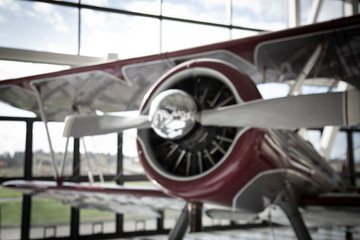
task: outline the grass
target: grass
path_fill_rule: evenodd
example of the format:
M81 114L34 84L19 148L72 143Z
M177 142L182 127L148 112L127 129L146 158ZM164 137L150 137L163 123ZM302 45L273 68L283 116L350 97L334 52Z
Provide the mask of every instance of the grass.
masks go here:
M0 198L9 198L18 197L22 197L22 194L19 192L14 191L3 187L0 187Z
M31 226L39 225L62 224L69 224L71 216L71 209L69 205L64 205L60 202L56 200L47 198L33 197L31 205ZM2 187L0 187L0 198L16 198L1 203L1 223L2 227L21 226L22 208L22 194ZM83 222L106 221L111 221L115 219L115 213L111 212L88 209L80 209L80 221ZM126 185L131 186L152 186L152 183L148 181L142 182L127 182ZM126 214L125 219L132 219L145 218L142 216L136 216L132 214Z
M69 224L71 211L69 205L64 205L60 202L52 199L42 198L33 198L31 208L31 225L34 226L39 225L62 224ZM22 199L18 199L20 200L15 200L1 203L1 223L2 227L20 226L21 222L22 212ZM101 211L88 209L81 209L80 214L80 221L82 222L105 221L114 220L116 215L112 212Z
M4 227L20 226L22 214L22 203L21 199L16 201L12 201L6 202L1 203L1 226Z
M23 167L0 167L0 176L3 177L23 177L24 173Z
M83 222L89 222L100 221L115 220L115 213L106 211L102 211L90 209L81 209L80 214L80 221Z
M31 208L31 225L57 224L64 224L70 222L70 215L71 211L69 206L64 205L58 201L52 199L42 198L33 198Z

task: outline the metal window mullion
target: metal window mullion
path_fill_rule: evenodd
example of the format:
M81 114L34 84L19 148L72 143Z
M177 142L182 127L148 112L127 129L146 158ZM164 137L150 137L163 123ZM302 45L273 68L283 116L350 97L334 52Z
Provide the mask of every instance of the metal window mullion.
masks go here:
M32 178L32 157L33 135L33 121L31 120L27 120L26 123L26 137L25 148L24 171L24 179L27 180L31 180ZM21 238L22 240L26 240L30 239L30 232L31 210L31 203L32 197L28 195L23 195L22 208L21 231Z
M73 155L73 172L72 176L74 182L79 182L80 180L80 141L78 138L74 138ZM71 216L70 231L70 235L71 239L78 239L79 235L80 213L79 209L72 207L71 208Z
M181 22L210 26L227 28L231 25L212 22L208 22L181 18L166 16L162 16L154 14L149 14L118 9L97 6L84 4L80 4L81 8L85 9L89 9L97 11L108 12L127 15L134 16L165 20ZM79 7L79 3L74 3L58 1L48 0L30 0L36 2L40 2L63 6L72 7ZM234 29L253 31L260 32L267 31L269 30L263 29L251 28L239 26L231 26Z
M119 185L123 185L124 181L123 176L123 162L122 143L122 137L123 137L122 133L119 133L117 137L117 169L116 176L118 176L117 180L116 178L116 183ZM120 236L123 234L124 230L124 219L123 214L116 214L116 234Z
M351 186L355 186L356 182L355 170L354 157L353 137L353 131L346 131L347 137L347 144L348 149L347 150L348 154L347 158L348 164L349 174L349 178Z

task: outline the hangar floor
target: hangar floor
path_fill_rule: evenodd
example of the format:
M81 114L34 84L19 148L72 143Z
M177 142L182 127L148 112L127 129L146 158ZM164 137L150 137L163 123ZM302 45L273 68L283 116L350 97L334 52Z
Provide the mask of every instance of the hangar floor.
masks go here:
M251 240L297 240L297 239L293 231L290 227L263 227L261 228L257 228L236 230L218 231L205 232L191 233L186 236L184 240L238 240L236 239ZM343 239L360 240L360 227L349 230L346 234L346 228L333 228L327 229L323 228L317 229L312 229L310 232L313 240L339 240ZM163 235L152 236L131 238L129 239L136 240L168 240L167 236ZM124 239L115 239L118 240L126 240Z

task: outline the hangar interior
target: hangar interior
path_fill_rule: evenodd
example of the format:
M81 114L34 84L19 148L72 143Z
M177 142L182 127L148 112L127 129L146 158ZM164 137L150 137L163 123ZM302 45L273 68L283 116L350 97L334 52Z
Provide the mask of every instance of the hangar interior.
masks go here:
M163 0L100 1L84 0L0 0L0 79L2 80L55 71L117 59L123 59L166 52L254 35L269 31L274 31L359 14L359 3L355 0L295 0L273 1L269 9L269 1L263 0L241 1L228 0L224 1L193 0L185 1ZM165 234L174 226L179 213L175 211L164 211L161 218L150 218L129 214L118 214L103 211L73 208L50 199L45 199L12 192L0 187L0 239L9 240L24 239L99 239L122 238ZM66 180L76 182L103 181L121 185L152 185L144 174L136 155L134 132L130 130L120 134L111 134L89 138L82 141L75 139L70 142L71 149L64 168ZM45 129L43 123L32 113L0 103L0 183L14 179L37 180L53 180ZM334 146L330 156L331 163L339 172L345 164L343 175L352 186L360 186L360 129L356 127L341 128L334 139ZM248 222L244 221L213 220L197 211L194 217L199 219L200 225L193 228L208 231L259 227L268 224L261 221ZM61 137L62 123L50 122L49 126L54 145L56 159L62 157L65 142ZM278 84L269 94L265 86L259 86L264 96L274 94L278 96L285 96L290 87ZM305 135L318 149L322 129L307 129ZM327 91L324 87L306 86L305 92ZM93 175L89 176L90 169Z

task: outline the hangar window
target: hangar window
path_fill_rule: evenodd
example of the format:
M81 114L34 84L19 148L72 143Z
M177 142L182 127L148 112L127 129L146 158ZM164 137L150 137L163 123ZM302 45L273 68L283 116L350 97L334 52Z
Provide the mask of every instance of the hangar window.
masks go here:
M77 37L75 33L77 32L77 9L39 2L17 1L6 1L6 4L3 4L0 9L1 16L0 33L0 46L5 47L27 49L42 51L48 51L75 54L77 53Z
M33 163L33 176L54 176L54 171L51 154L45 129L45 126L43 122L34 122L34 128ZM50 122L48 124L52 145L54 152L54 157L57 165L58 173L59 175L61 169L64 156L65 152L66 139L62 137L62 132L64 124L57 122ZM71 139L69 145L68 150L69 152L66 156L66 160L64 163L64 176L70 176L72 173L72 153L73 139Z
M254 0L249 3L245 1L215 1L201 0L187 1L187 5L180 1L168 0L95 1L91 0L33 1L12 0L0 5L0 47L24 49L73 54L73 58L82 57L75 54L104 56L109 53L117 53L120 58L124 58L157 53L185 48L251 35L259 33L256 29L251 30L241 29L241 27L258 28L269 30L282 29L286 27L286 2L274 1L270 10L267 0ZM133 215L122 215L94 210L79 210L62 205L56 201L22 195L0 188L1 208L1 239L55 238L81 238L93 234L106 238L123 237L124 232L128 234L147 234L147 230L160 232L173 227L178 216L177 211L165 211L163 219L146 218L146 220ZM17 157L23 155L23 161L30 164L12 170L2 163L0 178L4 181L17 177L34 180L41 179L52 181L53 170L49 166L50 162L49 151L43 124L34 119L34 114L27 112L16 113L0 104L0 154L6 155L10 143L19 147ZM135 159L129 161L125 158L132 155L127 153L128 149L124 144L121 152L117 153L118 148L117 141L120 137L114 134L108 136L86 139L86 146L95 168L103 173L105 182L116 180L118 184L146 180ZM15 62L21 60L12 58L13 61L0 61L0 79L25 76L64 69L69 66ZM70 146L69 155L65 165L66 179L87 182L88 167L82 142L77 145L81 147L81 157L75 157L79 147L73 148L79 141L75 140ZM52 134L63 127L54 123L49 123L57 162L60 165L64 144L61 133ZM344 131L336 142L342 152L331 154L338 158L346 158L347 145L343 143L350 132ZM354 155L356 170L359 177L360 154L358 150L359 140L358 131L353 136ZM26 130L34 124L33 149L26 151L25 140ZM202 226L229 225L229 221L214 221L204 217ZM320 20L325 20L330 11L325 11L336 3L324 2L320 15ZM27 52L31 57L25 61L40 62L36 51ZM334 16L342 16L342 7L338 5ZM302 24L306 23L307 15L302 10L301 14ZM301 5L312 4L312 0L300 0ZM17 121L8 126L8 119L6 115ZM7 155L14 158L18 150ZM37 152L42 152L44 157L41 161ZM33 157L24 154L33 150ZM100 174L95 172L95 182ZM20 232L21 220L25 222ZM145 230L144 232L132 233L136 230ZM47 61L53 61L53 54ZM175 11L169 8L176 5ZM12 118L16 115L22 119ZM203 32L210 33L206 37ZM30 224L31 230L26 226ZM9 130L11 135L6 135Z
M25 122L0 121L0 173L0 177L19 177L24 176L24 171L25 149L25 140L26 126Z
M30 238L34 239L62 237L66 237L70 235L70 206L64 205L60 202L56 200L34 196L31 203L31 219Z
M80 51L82 55L87 55L105 57L109 53L117 53L120 59L138 56L148 55L158 53L160 49L159 41L160 23L158 19L148 19L144 17L140 17L101 12L87 9L83 9L81 12L81 46Z
M276 30L283 29L287 27L286 5L286 1L271 1L271 7L269 7L269 2L265 0L253 0L251 1L232 1L233 7L233 17L232 21L234 25L244 26L249 27L266 29L271 30Z
M144 170L140 162L138 155L137 156L136 137L137 132L135 129L131 129L123 132L122 150L123 156L123 171L122 171L124 175L141 175L139 174L145 175Z
M104 135L83 138L80 142L80 150L81 154L80 158L81 160L80 165L80 169L81 175L86 176L93 177L95 182L102 181L103 177L107 175L115 175L117 167L117 156L116 158L117 150L117 134L108 134Z
M348 154L347 133L345 132L342 131L338 132L335 140L334 145L330 154L330 163L333 168L338 171L341 171L343 166L348 164L348 157L347 152Z
M356 173L360 173L360 132L354 132L353 135L353 145L354 159L355 171Z
M162 9L162 14L166 16L181 18L186 19L190 19L207 22L211 22L225 24L229 23L230 19L230 16L228 12L229 6L227 1L219 1L197 0L193 0L190 5L185 1L167 0L163 0Z
M225 28L216 27L210 26L206 26L195 24L185 23L172 21L168 21L164 20L162 27L163 34L162 35L162 51L170 51L202 45L228 40L230 35L229 30ZM177 31L172 31L172 29L177 29ZM208 34L203 34L205 32Z
M20 239L20 232L22 213L22 194L0 187L0 197L1 201L0 208L1 230L1 239L8 240L16 239Z
M151 14L158 15L160 12L160 5L158 0L141 0L143 1L134 0L120 1L116 0L100 1L86 0L82 0L81 3L83 4L96 5L94 6L104 7L129 11L141 13Z
M108 211L104 211L89 209L81 209L80 212L80 235L90 235L97 234L114 233L115 231L115 214L112 212Z

